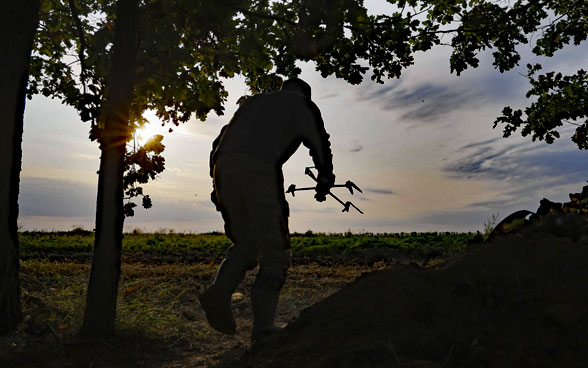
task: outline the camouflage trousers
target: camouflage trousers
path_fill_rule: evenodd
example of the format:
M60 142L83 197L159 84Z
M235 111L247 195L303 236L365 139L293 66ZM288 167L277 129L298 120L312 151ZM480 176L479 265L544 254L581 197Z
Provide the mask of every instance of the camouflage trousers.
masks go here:
M284 194L283 177L280 169L254 156L238 153L224 153L217 158L214 171L214 184L218 202L225 224L225 232L233 243L227 252L224 263L236 272L226 271L236 274L253 269L259 264L260 268L254 286L261 289L279 290L284 283L290 263L291 256L288 223L289 210ZM236 287L241 280L231 280L229 288Z

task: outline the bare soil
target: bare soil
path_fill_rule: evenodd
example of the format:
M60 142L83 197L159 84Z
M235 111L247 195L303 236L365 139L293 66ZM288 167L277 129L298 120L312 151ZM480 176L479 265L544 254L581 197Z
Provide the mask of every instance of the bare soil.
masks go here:
M338 292L307 309L283 331L243 355L221 365L225 367L471 367L588 367L588 216L572 214L552 214L547 216L537 216L520 228L507 234L496 234L490 242L471 245L465 253L437 269L426 269L401 265L364 275Z

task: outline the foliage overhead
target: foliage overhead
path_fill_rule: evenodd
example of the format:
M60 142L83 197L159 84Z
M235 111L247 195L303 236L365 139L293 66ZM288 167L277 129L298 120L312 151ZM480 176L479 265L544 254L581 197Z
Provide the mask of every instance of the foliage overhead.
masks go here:
M413 64L415 53L429 50L438 44L452 47L450 69L458 75L469 67L478 67L478 53L492 49L495 68L503 72L514 68L521 61L520 46L533 42L533 54L550 57L569 44L578 45L586 40L588 32L588 3L582 0L520 0L512 2L479 0L388 0L393 10L384 14L369 14L362 0L319 1L315 0L280 1L258 0L142 0L141 5L140 48L135 69L136 77L130 122L130 132L147 122L142 113L152 109L165 123L180 124L194 116L203 121L211 110L221 116L227 97L224 81L237 75L243 75L253 94L276 89L284 78L300 75L298 60L313 62L323 77L334 75L352 84L359 84L370 70L372 80L382 84L385 78L399 77L404 69ZM111 64L115 0L43 0L40 26L33 54L29 95L38 93L57 98L77 109L82 119L92 123L91 137L99 140L102 126L107 74ZM557 128L567 121L579 125L573 140L584 150L588 147L588 125L577 121L586 117L586 73L582 70L572 75L549 73L537 76L539 66L530 64L528 76L532 87L526 96L538 99L523 111L507 107L494 124L505 123L505 137L522 127L522 134L551 143L558 135Z
M522 125L521 133L524 137L532 133L532 139L544 140L549 144L553 143L555 138L561 137L556 129L566 123L577 126L575 133L571 138L580 149L588 149L588 125L586 120L582 125L569 120L577 121L582 118L586 118L588 113L588 75L583 69L572 75L564 75L560 73L550 72L535 78L534 74L542 67L538 64L535 65L528 65L530 82L533 88L526 93L527 98L535 96L537 100L524 110L527 119L523 118L523 111L519 109L514 110L509 106L502 110L503 115L495 120L494 127L499 123L505 123L504 136L508 137Z
M485 49L493 49L494 66L502 72L509 70L517 66L521 58L518 46L534 42L532 52L538 56L550 57L568 45L580 45L588 37L588 2L581 0L534 0L510 2L473 0L469 2L467 8L465 1L429 1L436 16L429 18L439 24L445 19L459 15L458 27L449 31L454 34L451 43L453 50L450 62L451 70L459 74L469 66L477 67L479 61L476 54ZM552 71L545 74L536 75L541 68L540 64L527 64L528 71L527 76L532 87L525 96L537 100L523 110L519 109L514 110L509 106L504 108L501 116L494 121L494 128L500 123L506 124L504 128L504 136L508 137L520 127L523 136L532 135L533 140L539 139L551 144L559 135L557 129L565 123L576 125L577 129L572 139L580 149L588 149L588 78L583 68L571 75L565 75ZM439 11L434 9L440 7Z

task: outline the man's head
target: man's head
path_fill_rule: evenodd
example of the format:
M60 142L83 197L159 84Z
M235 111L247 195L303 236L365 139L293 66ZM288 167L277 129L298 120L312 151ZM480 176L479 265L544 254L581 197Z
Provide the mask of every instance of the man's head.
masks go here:
M283 82L281 89L283 90L287 90L294 91L301 93L310 99L311 97L311 89L310 85L306 83L306 82L299 78L291 78Z

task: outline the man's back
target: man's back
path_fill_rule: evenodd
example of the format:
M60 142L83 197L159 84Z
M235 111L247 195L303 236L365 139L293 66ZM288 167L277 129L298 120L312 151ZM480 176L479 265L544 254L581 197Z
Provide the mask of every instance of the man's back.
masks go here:
M321 165L330 162L330 151L327 132L325 132L320 112L314 103L302 94L292 91L283 90L275 92L261 94L248 98L237 111L222 135L214 156L224 153L235 152L251 154L279 167L294 153L302 142L310 148L312 157L317 158Z

